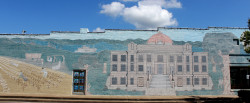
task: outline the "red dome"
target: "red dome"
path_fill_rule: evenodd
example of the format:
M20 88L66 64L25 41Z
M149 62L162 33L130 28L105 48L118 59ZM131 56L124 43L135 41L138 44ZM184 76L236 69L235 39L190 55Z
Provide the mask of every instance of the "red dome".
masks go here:
M171 44L174 42L170 39L171 38L166 35L160 32L156 33L158 34L155 34L148 39L147 43L150 44Z

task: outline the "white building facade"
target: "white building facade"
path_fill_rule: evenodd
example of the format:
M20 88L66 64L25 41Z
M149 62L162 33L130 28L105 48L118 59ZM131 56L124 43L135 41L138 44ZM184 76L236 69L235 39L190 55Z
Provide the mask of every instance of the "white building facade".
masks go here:
M148 39L147 44L140 45L133 43L128 43L128 51L111 51L110 75L108 79L106 84L109 90L110 89L138 90L144 91L150 88L171 89L177 91L182 91L189 90L187 91L198 90L210 90L213 84L210 77L208 73L208 52L192 52L192 45L187 43L183 45L172 45L173 41L166 35L159 32Z

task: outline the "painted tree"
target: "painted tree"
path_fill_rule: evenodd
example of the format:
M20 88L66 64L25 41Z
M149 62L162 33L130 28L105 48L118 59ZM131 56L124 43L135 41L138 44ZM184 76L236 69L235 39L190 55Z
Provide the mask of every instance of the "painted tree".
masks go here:
M244 48L244 50L248 53L250 53L250 31L244 31L240 38L240 41L243 42ZM248 26L250 30L250 19L248 19Z

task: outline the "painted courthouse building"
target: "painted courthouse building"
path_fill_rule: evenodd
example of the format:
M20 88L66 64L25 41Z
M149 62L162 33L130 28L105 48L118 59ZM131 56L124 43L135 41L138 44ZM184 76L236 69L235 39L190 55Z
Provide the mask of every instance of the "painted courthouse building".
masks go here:
M144 91L151 88L157 88L162 90L167 89L181 91L186 91L199 90L211 90L213 85L210 77L208 74L208 52L192 52L192 46L188 43L181 45L173 45L173 42L170 37L160 32L152 36L147 40L147 44L136 44L132 42L128 44L128 51L111 51L111 60L110 76L106 85L110 89L114 89L139 90Z

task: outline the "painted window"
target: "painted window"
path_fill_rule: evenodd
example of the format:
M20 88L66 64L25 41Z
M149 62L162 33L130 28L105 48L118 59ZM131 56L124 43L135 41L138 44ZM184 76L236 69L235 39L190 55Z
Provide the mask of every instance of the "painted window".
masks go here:
M77 91L78 89L78 85L75 85L74 87L74 91Z
M190 65L186 65L186 72L190 72Z
M126 62L126 55L121 55L121 62Z
M143 71L143 65L139 65L139 67L138 65L139 71Z
M79 76L79 72L74 72L74 76L77 77Z
M78 79L74 79L74 83L78 83Z
M116 85L117 83L117 77L113 77L112 80L112 85Z
M186 56L186 62L189 63L189 56Z
M207 85L207 78L202 78L202 85Z
M84 72L81 72L80 75L80 77L84 77Z
M130 57L130 61L133 62L134 62L134 55L131 55Z
M191 83L190 82L190 78L187 78L186 83L186 85L190 85Z
M134 71L134 64L132 62L130 66L130 71Z
M198 60L198 56L194 56L194 62L200 62Z
M194 65L194 72L199 72L199 66L198 65Z
M170 62L174 62L174 56L170 56Z
M194 78L194 85L199 85L199 78Z
M134 78L130 78L130 85L134 85Z
M177 62L180 63L182 62L182 56L177 56Z
M202 56L202 62L205 63L206 61L206 56Z
M80 83L84 83L84 79L80 79Z
M147 55L147 62L151 62L151 55Z
M139 55L138 63L139 62L143 62L143 55Z
M117 61L117 55L112 55L112 61Z
M84 90L84 86L79 86L79 90L83 91Z
M182 72L182 65L178 65L178 72Z
M125 77L121 77L120 82L121 85L125 85L126 83L126 78Z
M206 65L202 65L202 72L207 72L207 68Z
M163 62L163 55L157 55L157 62Z
M112 67L112 71L117 71L117 64L113 64Z
M126 65L125 64L121 64L121 71L126 71Z

